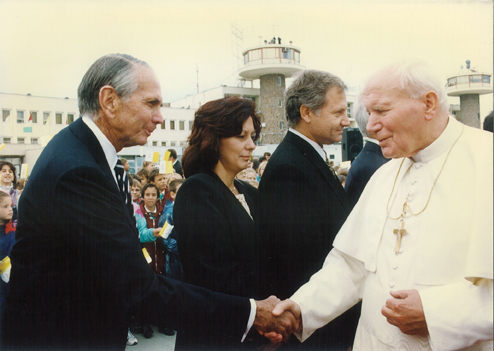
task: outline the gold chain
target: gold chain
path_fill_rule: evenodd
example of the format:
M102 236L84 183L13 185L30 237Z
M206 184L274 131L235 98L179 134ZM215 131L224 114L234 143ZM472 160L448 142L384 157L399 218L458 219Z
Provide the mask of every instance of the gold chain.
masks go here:
M446 163L453 148L462 135L464 130L464 126L463 126L460 134L453 144L449 150L438 175L435 180L431 189L426 203L424 207L421 211L417 213L413 213L408 203L408 198L404 201L402 213L399 217L394 218L390 217L389 212L389 205L400 171L405 159L403 158L396 176L395 179L392 190L389 197L387 204L387 217L392 220L402 219L408 208L410 215L416 216L424 212L428 205L431 197L431 195L439 177L441 174ZM412 163L405 173L409 171L413 164Z

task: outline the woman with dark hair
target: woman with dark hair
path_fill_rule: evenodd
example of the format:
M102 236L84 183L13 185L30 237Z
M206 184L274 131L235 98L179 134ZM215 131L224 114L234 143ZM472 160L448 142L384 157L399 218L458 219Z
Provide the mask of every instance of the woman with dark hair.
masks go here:
M184 281L196 285L218 292L240 296L261 298L263 285L260 281L260 265L263 260L262 248L255 223L257 219L257 190L246 182L235 179L236 174L247 167L255 146L254 142L259 136L261 124L255 109L255 104L250 100L234 97L228 97L206 103L197 110L188 142L189 144L182 157L182 168L186 179L176 197L173 213L180 259L182 264ZM176 350L225 350L254 349L258 346L258 335L255 331L242 342L211 334L178 332L176 342ZM209 321L197 321L205 324Z
M13 203L12 210L13 208L13 213L12 222L15 222L17 219L17 209L18 199L20 195L20 191L16 189L17 181L16 169L14 165L7 161L0 161L0 191L3 191L7 193L11 196Z

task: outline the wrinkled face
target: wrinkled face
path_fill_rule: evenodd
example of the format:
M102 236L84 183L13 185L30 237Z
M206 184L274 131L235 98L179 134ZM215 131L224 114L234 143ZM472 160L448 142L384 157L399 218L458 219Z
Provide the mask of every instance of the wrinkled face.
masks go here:
M155 129L157 125L162 123L163 119L161 115L160 108L162 101L160 86L153 72L148 67L139 67L137 73L139 84L139 88L127 100L120 100L121 103L118 108L115 119L112 125L112 131L115 135L118 146L126 147L146 144L148 138Z
M158 195L156 190L154 187L150 187L145 190L143 200L145 204L146 207L151 210L154 210L156 203L158 199Z
M366 108L370 116L367 126L367 130L374 138L378 140L384 156L388 158L410 157L415 155L424 147L422 131L424 126L425 104L419 99L410 98L394 87L388 87L382 88L377 86L369 89L363 96Z
M12 199L9 197L2 197L2 199L0 199L0 223L4 224L9 222L12 218L13 214L12 205Z
M244 123L242 127L242 131L239 135L232 137L220 139L220 146L219 159L218 163L222 165L226 171L234 176L242 170L246 169L251 158L252 152L255 148L255 145L253 139L256 133L254 127L252 118L249 117Z
M132 201L135 202L139 199L141 191L141 190L142 189L137 186L131 186L131 191Z
M313 111L310 112L311 120L309 125L309 129L314 141L318 143L321 146L335 143L342 141L342 136L343 128L349 126L350 122L346 114L347 110L346 94L342 92L336 87L331 87L326 94L326 104L319 110L317 114Z
M165 174L157 174L154 179L155 179L154 183L157 185L160 191L161 192L165 190L166 186L166 182L167 182Z
M3 165L0 171L1 179L1 184L5 186L10 186L14 179L14 174L10 167L7 165Z

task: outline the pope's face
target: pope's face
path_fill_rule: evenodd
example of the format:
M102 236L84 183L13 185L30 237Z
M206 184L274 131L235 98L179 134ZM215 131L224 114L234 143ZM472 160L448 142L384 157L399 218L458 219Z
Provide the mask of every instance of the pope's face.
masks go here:
M112 125L112 131L115 135L118 146L127 147L137 145L145 145L148 138L155 129L157 125L162 123L163 119L160 110L162 100L160 86L153 72L148 67L139 67L136 74L139 84L139 88L128 98L120 101L119 107Z
M415 155L424 147L423 142L423 136L421 130L423 130L425 105L420 99L409 98L395 87L388 87L376 86L369 89L363 96L365 105L370 117L367 126L368 133L378 140L384 156L388 158L410 157Z

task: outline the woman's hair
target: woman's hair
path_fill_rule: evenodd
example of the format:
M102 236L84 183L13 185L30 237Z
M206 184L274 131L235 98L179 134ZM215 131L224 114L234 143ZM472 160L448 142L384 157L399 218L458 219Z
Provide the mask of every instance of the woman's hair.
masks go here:
M141 187L141 182L136 179L132 179L131 186L136 187L137 187L141 188L142 186Z
M182 157L182 166L185 178L187 178L197 173L210 171L217 163L219 159L219 155L220 139L236 136L241 134L243 125L248 118L252 118L255 131L255 136L254 140L257 140L260 134L261 126L260 118L256 110L255 104L252 100L236 97L226 97L226 98L210 101L203 105L196 111L191 133L188 139L188 146Z
M13 173L13 178L12 185L15 190L17 183L16 167L15 169L15 166L13 164L7 161L0 161L0 170L2 169L4 165L6 165L10 168Z
M146 190L151 187L155 188L156 189L156 193L159 199L159 196L160 192L156 184L152 183L146 183L142 189L141 192L141 196L144 200L144 195Z

